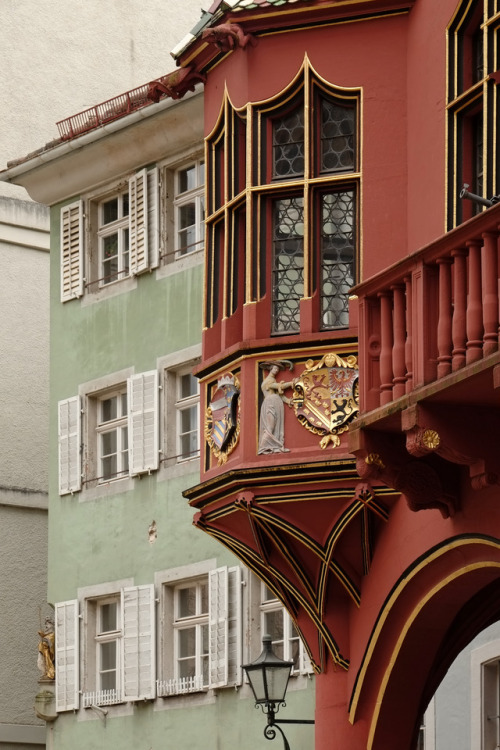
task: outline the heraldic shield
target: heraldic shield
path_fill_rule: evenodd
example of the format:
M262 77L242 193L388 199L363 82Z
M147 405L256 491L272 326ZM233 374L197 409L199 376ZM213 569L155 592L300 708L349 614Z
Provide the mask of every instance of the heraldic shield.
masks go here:
M216 389L211 398L205 417L205 437L212 451L220 464L224 463L238 441L239 435L239 405L238 401L240 393L238 380L230 373L226 373L218 380Z
M328 353L318 363L308 360L305 364L305 370L294 384L293 405L298 420L311 432L323 436L319 444L324 450L331 442L333 447L337 447L341 444L339 435L348 430L349 425L359 411L357 358L353 355L343 359L334 353Z

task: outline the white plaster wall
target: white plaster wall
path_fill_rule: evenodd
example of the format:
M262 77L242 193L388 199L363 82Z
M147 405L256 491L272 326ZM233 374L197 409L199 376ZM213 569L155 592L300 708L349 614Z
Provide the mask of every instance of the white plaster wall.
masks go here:
M48 254L49 240L47 211L38 204L0 197L0 349L1 355L0 378L0 488L9 491L43 491L47 489L48 478L48 412L49 274Z
M471 723L475 711L477 720L481 710L480 701L474 702L471 689L474 676L471 669L473 651L490 642L500 638L500 623L495 623L479 634L456 659L451 666L436 693L434 701L435 723L435 750L480 750L481 744L479 732L471 738Z
M2 42L0 49L0 169L6 168L8 160L24 156L58 136L56 122L84 109L174 70L176 65L169 52L194 26L200 18L202 2L198 0L2 0L0 16ZM23 189L0 182L0 194L27 198Z

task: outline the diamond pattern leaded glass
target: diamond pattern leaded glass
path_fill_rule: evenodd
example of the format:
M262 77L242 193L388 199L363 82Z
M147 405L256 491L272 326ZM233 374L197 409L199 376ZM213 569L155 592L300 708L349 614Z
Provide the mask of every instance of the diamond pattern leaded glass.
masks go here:
M282 179L304 174L304 112L301 108L273 122L273 177Z
M302 197L293 197L274 201L273 263L273 294L272 327L274 333L292 333L299 330L299 304L304 292L304 267L303 244L304 231L303 218L303 210L304 202Z
M354 255L355 239L354 235L355 219L355 204L354 191L345 191L322 195L321 263L322 285L321 294L321 320L323 329L333 329L348 327L348 299L349 291L354 283Z
M320 166L321 172L335 172L353 170L354 166L355 111L354 107L346 107L330 101L321 100L321 145Z

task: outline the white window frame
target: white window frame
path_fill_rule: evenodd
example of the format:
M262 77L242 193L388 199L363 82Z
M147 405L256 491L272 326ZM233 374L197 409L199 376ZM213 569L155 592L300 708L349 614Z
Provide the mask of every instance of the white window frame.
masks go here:
M260 586L260 600L261 632L266 635L269 630L265 624L265 618L266 614L276 613L282 617L282 624L283 640L273 639L272 644L274 650L282 646L282 658L287 661L293 661L293 643L298 641L298 654L297 665L292 668L291 675L308 674L313 674L313 669L307 651L298 633L295 628L296 635L294 635L294 624L292 618L280 602L262 581ZM274 598L266 598L267 591Z
M133 585L131 578L83 588L78 591L78 599L56 604L56 703L58 712L76 710L80 707L103 706L154 699L156 695L156 638L155 589L153 584ZM116 683L114 689L104 689L101 680L102 666L100 658L100 646L106 643L116 643ZM100 609L111 601L117 605L116 630L100 631Z
M97 237L99 260L98 282L100 287L108 286L129 276L130 270L130 194L128 188L107 196L98 202L97 209L98 222ZM105 250L104 246L107 239L113 235L117 236L117 254L118 266L113 279L105 270L104 266L108 261L105 257ZM117 200L117 219L111 222L104 223L104 206L114 200ZM124 214L125 197L128 209Z
M175 258L179 259L203 249L204 237L205 203L205 165L203 157L180 165L176 170L174 176L174 202L175 248ZM194 170L195 184L192 188L181 191L180 183L181 175L192 169ZM181 210L193 203L195 216L193 223L185 227L182 226ZM195 241L187 243L180 238L183 232L187 233L192 228Z
M161 659L160 678L157 682L157 694L163 698L193 693L207 692L208 689L239 686L242 680L242 622L242 572L240 567L216 567L216 560L207 560L188 566L172 569L156 575L155 580L161 588ZM178 659L178 650L176 630L180 632L184 625L198 627L197 654L197 668L193 679L179 680ZM208 585L208 615L201 613L189 618L176 619L176 593L189 585L199 585L202 581ZM208 683L203 678L202 651L202 628L208 625Z
M419 750L435 750L436 746L436 738L435 734L436 730L435 722L435 699L433 696L423 716L420 732L419 741L421 741L421 745L418 745Z
M176 457L179 462L189 461L194 459L198 459L200 455L200 399L199 382L192 375L192 367L175 370L176 384L176 399L175 403L176 415ZM195 413L196 429L183 432L182 424L183 412L188 410ZM196 392L184 397L182 395L182 378L189 374L196 382ZM184 437L195 435L196 441L196 450L184 453L182 445Z
M471 652L471 747L484 750L500 745L500 639L495 639Z
M160 437L161 463L161 473L165 479L175 476L179 476L196 471L199 464L199 453L183 460L179 460L178 421L178 415L176 405L178 398L178 373L190 371L199 363L201 354L201 344L196 344L157 359L157 363L161 376L160 394L162 402L160 408L162 429ZM198 425L200 417L198 413ZM200 435L199 441L203 440ZM200 433L202 428L200 424Z
M78 396L60 401L58 407L59 435L59 495L66 495L82 490L86 499L91 499L114 486L117 493L133 488L133 477L159 469L160 390L158 369L135 374L132 368L128 368L81 385ZM117 474L112 476L102 476L102 436L113 430L117 430L117 449L122 457L117 463ZM103 422L101 418L103 401L127 392L127 414L120 413L116 419ZM128 449L124 448L126 426ZM128 458L128 469L125 457L126 453Z
M133 172L103 188L89 192L79 200L61 207L60 215L61 253L61 301L65 302L81 297L83 305L92 304L102 299L134 289L136 283L135 276L158 267L160 254L160 184L158 167ZM117 257L118 265L115 273L111 275L105 267L104 246L106 239L114 235L117 239ZM104 205L115 198L118 203L118 217L114 220L104 224ZM124 197L128 195L128 215L124 209Z
M128 398L126 384L115 391L98 396L96 405L98 414L96 430L98 475L97 480L100 484L118 480L129 475L128 421ZM111 400L115 398L119 411L116 417L105 421L103 416L104 402ZM116 453L105 455L103 446L105 435L116 434ZM116 455L116 471L111 474L105 475L103 466L104 460L112 455ZM123 407L123 396L125 396L125 406Z
M174 641L174 678L180 686L184 681L181 675L181 662L194 658L195 662L195 673L191 681L201 689L207 689L209 684L208 669L209 654L208 645L209 611L208 575L198 579L190 579L174 587L173 592L173 602L174 616L172 625ZM180 616L180 592L189 588L195 588L195 613L190 616ZM181 633L189 629L194 629L195 639L194 654L189 657L182 657L180 653L180 645ZM206 595L206 612L202 608L202 590L205 586ZM204 642L206 642L206 653L204 649ZM206 661L206 669L203 668Z
M122 615L120 597L118 593L116 595L95 600L94 604L95 608L95 621L96 625L94 637L95 643L96 666L95 664L96 690L97 694L103 697L99 700L98 698L98 705L102 703L108 704L118 702L121 694L121 662L120 657L122 633ZM112 604L116 606L116 628L112 630L106 631L101 630L102 616L102 607ZM106 645L111 643L114 643L115 664L113 670L104 670L102 663L102 646ZM114 688L104 688L102 682L102 674L112 671L115 673ZM88 639L91 634L87 634Z

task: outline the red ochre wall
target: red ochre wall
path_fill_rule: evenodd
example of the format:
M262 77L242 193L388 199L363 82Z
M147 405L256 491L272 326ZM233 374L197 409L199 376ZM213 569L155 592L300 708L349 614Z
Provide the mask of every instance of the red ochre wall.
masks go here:
M234 107L274 97L290 83L301 67L306 52L316 72L334 86L362 87L361 144L361 177L362 280L442 235L445 226L446 158L446 29L455 9L457 0L417 0L410 14L258 37L258 45L234 51L210 72L205 90L206 133L213 131L226 87ZM350 664L348 672L328 662L325 672L316 679L316 750L401 750L412 747L425 701L464 642L447 635L467 602L500 579L500 548L490 536L500 524L499 488L473 491L465 471L461 479L462 506L453 518L445 519L435 510L410 511L404 498L398 499L377 541L370 572L362 581L361 606L346 613ZM486 624L488 594L484 592L485 614L463 627L470 638ZM243 375L257 411L255 388L259 379L249 369ZM254 453L255 433L241 438L252 442L247 454Z
M349 618L350 667L347 673L328 664L326 672L316 678L316 749L336 748L386 750L390 748L412 748L423 710L456 655L488 622L492 614L497 618L498 587L493 597L491 586L500 585L500 543L491 536L500 526L499 489L494 487L477 492L471 489L465 476L462 488L463 506L453 518L443 519L438 511L428 510L415 513L409 510L404 498L400 498L392 509L388 523L378 539L370 573L363 581L360 609L352 608ZM474 596L479 596L472 620L460 612ZM351 700L351 724L348 719L348 705Z
M238 107L274 96L289 84L299 69L306 53L316 71L329 82L340 87L363 87L362 140L362 280L426 244L444 232L445 222L445 115L446 93L446 27L456 7L456 0L418 0L409 14L269 35L259 37L257 45L236 50L210 72L205 89L205 132L210 133L218 117L225 84L232 102Z

